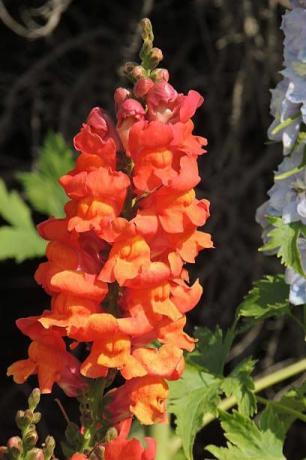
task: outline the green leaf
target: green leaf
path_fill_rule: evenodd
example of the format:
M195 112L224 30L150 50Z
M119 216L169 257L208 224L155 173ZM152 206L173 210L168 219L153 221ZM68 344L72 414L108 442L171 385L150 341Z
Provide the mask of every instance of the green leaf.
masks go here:
M45 252L46 242L39 236L34 227L32 228L20 228L4 226L0 228L0 260L4 260L8 258L14 258L17 262L21 262L26 259L34 257L41 257Z
M170 390L170 395L168 408L170 413L173 413L176 417L176 431L182 440L183 449L186 456L187 460L192 460L193 456L192 453L193 445L196 434L201 428L203 424L203 417L205 413L211 413L215 414L217 406L220 401L220 380L209 374L204 373L193 367L187 366L185 371L181 379L177 381L169 382Z
M256 397L254 393L254 383L251 374L254 371L255 361L248 357L248 359L240 363L222 383L222 388L225 393L227 397L234 396L237 401L239 412L243 415L248 416L252 416L255 414L257 406L256 403Z
M297 418L299 413L302 414L306 411L306 382L300 387L291 389L278 401L271 401L269 403L261 414L260 418L259 425L262 430L266 430L270 429L275 435L278 438L283 441L285 438L287 432Z
M254 283L254 285L238 308L238 315L244 317L250 317L257 320L261 320L275 315L279 316L290 312L290 308L288 299L289 297L289 287L285 282L284 275L277 275L273 276L269 275Z
M306 275L303 268L300 253L297 244L298 239L301 235L306 233L306 226L299 222L295 222L288 224L284 223L281 217L268 217L268 220L274 227L267 235L270 241L258 250L263 251L272 251L277 250L277 256L281 258L281 261L285 266L290 267L295 271L305 277Z
M4 226L0 227L0 260L4 260L8 258L14 258L18 263L28 258L40 256L44 254L46 245L45 241L39 236L32 221L31 217L30 210L16 191L8 192L4 182L0 179L0 215L12 226Z
M198 340L196 350L189 354L187 359L190 363L217 375L223 375L224 364L235 336L234 327L229 329L223 338L223 331L218 327L213 331L206 328L197 328L195 332L195 336Z
M283 444L274 434L270 429L264 430L258 428L255 422L235 411L231 415L224 412L220 414L221 421L221 425L225 432L225 436L229 442L225 448L211 445L204 448L212 453L217 459L222 460L285 460L282 450Z
M29 208L24 202L18 193L14 191L8 192L4 181L0 179L0 214L2 218L12 225L17 227L24 228L32 228L33 225Z
M65 194L58 182L59 178L73 168L73 163L72 152L67 146L63 138L60 134L55 134L50 132L47 136L39 154L38 160L34 172L18 173L17 177L22 184L25 190L26 196L33 208L38 211L49 216L63 217L63 209L67 199Z

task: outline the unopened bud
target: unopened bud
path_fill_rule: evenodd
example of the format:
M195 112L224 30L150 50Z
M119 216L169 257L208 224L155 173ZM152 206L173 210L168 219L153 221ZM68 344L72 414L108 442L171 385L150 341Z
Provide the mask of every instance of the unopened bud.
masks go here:
M45 445L43 449L44 454L45 456L45 460L48 460L52 458L54 452L55 446L55 439L51 436L47 436L47 437L45 440Z
M107 431L105 437L105 442L108 443L112 441L118 437L118 433L115 427L110 427Z
M21 451L22 447L22 439L18 436L14 436L10 438L9 439L7 443L7 447L10 449L15 448Z
M144 97L148 92L154 84L151 78L140 78L135 84L134 89L134 93L136 97Z
M151 68L154 68L158 66L159 64L163 59L163 55L162 51L158 48L154 47L155 48L152 48L149 54L148 59Z
M130 97L130 91L125 88L120 87L115 90L114 97L115 102L117 105L121 105L126 99Z
M140 22L139 24L142 38L146 41L147 40L153 42L154 38L152 26L151 21L147 18L143 18Z
M0 446L0 460L4 460L8 458L7 456L8 454L8 448L5 446Z
M30 410L34 411L38 405L40 401L40 392L39 388L34 388L30 395L28 399L28 405Z
M16 414L16 418L15 419L17 427L22 430L24 428L28 425L28 423L24 416L25 415L24 411L20 410L18 410Z
M36 444L38 440L38 435L35 429L33 429L24 436L23 443L26 450L28 450L36 446Z
M91 454L90 453L89 460L105 460L105 449L103 446L99 445L97 445Z
M169 73L167 69L159 68L157 68L151 72L151 79L157 82L164 81L168 82L169 80Z
M147 74L145 69L140 65L138 65L131 69L130 75L133 80L136 81L142 78L145 78Z
M40 412L37 412L33 413L32 423L34 424L38 424L41 419L41 414Z
M36 448L32 448L26 455L25 460L45 460L44 454L42 449Z

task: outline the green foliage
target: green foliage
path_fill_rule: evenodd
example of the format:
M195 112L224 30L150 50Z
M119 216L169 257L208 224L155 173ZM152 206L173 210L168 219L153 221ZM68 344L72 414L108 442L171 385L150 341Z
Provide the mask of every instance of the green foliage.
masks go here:
M275 315L280 316L290 312L290 308L288 300L289 294L289 286L285 282L284 275L277 275L273 276L269 275L254 283L254 285L238 308L238 316L253 318L257 320L262 320Z
M254 383L251 375L254 369L255 361L249 358L238 365L232 372L228 377L226 377L222 383L222 388L227 397L234 396L237 400L239 412L243 415L248 416L252 416L256 411L256 398L254 392Z
M301 417L301 416L306 410L306 382L299 388L294 388L290 390L278 401L270 401L263 412L260 417L259 425L262 430L271 430L278 439L284 440L287 432L296 419ZM304 415L304 422L306 419Z
M28 200L34 209L49 216L61 217L63 214L63 209L67 198L58 182L59 177L68 171L73 167L72 153L65 143L63 137L59 134L49 133L40 151L36 167L33 172L21 173L17 175L25 190L25 194ZM8 258L14 258L17 262L21 262L26 259L30 258L44 256L46 244L40 237L37 232L31 217L31 211L28 205L24 202L19 193L15 191L9 192L6 187L4 182L0 180L0 216L10 225L0 226L0 260L4 260Z
M45 252L45 242L39 237L31 218L30 210L16 191L8 192L4 182L0 179L0 214L3 219L7 221L10 225L0 227L0 260L12 258L19 262L31 257L40 256Z
M221 420L221 425L225 432L225 436L228 440L227 447L221 448L210 445L205 448L214 455L218 460L247 460L251 459L256 460L285 460L282 450L283 442L271 431L270 427L259 428L254 421L235 411L231 414L223 412L220 416Z
M181 379L170 383L170 394L169 411L176 415L176 431L182 440L183 447L187 460L192 460L192 450L194 441L196 434L203 425L203 417L205 413L216 413L217 406L220 400L220 380L212 375L204 372L200 372L197 368L188 365Z
M63 138L60 134L56 134L49 132L39 153L38 161L33 172L22 172L17 175L25 190L26 197L34 209L49 216L63 217L63 209L66 202L67 198L63 190L58 183L59 177L71 170L73 166L73 160L71 151L67 146Z
M217 375L223 375L223 371L226 358L230 349L235 336L234 328L229 329L224 337L222 331L218 326L214 332L206 328L197 328L195 332L195 336L198 341L196 349L188 355L188 361L192 364Z
M302 265L301 256L297 244L299 236L306 234L306 226L299 222L295 222L288 224L284 223L281 217L268 217L267 219L273 228L267 235L269 239L267 243L262 248L261 246L260 251L277 251L277 256L281 258L281 262L286 266L291 268L302 276L306 276Z

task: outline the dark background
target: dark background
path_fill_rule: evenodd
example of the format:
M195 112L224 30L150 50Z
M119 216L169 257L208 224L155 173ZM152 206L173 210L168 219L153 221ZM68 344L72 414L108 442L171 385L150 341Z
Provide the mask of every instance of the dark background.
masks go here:
M204 286L203 302L190 314L189 327L200 325L229 327L234 310L255 280L263 274L278 272L280 268L275 258L264 257L256 251L261 243L260 228L255 222L255 210L266 198L266 192L273 182L273 170L282 158L281 145L267 145L266 131L271 121L269 114L270 88L277 84L282 58L282 35L279 28L286 1L266 0L128 0L74 0L67 8L54 32L35 40L20 36L0 21L0 171L9 187L18 187L14 179L15 170L30 170L48 129L60 131L69 143L92 106L101 105L112 114L113 108L112 96L115 87L123 83L118 69L126 60L136 60L140 42L137 31L137 21L147 15L153 23L157 46L163 50L165 58L164 65L171 72L171 82L178 91L185 92L192 88L205 95L205 103L196 116L197 132L209 139L208 154L201 158L202 183L198 188L198 196L210 199L212 216L205 229L213 233L216 249L201 254L192 270ZM25 397L30 391L30 385L14 386L5 375L6 368L13 361L24 357L28 342L17 330L14 323L16 318L40 313L48 303L48 297L34 284L33 275L39 259L17 265L12 261L0 262L1 330L0 359L1 363L0 444L14 433L14 412L25 405ZM232 352L228 370L243 357L252 354L260 360L255 371L260 374L303 356L303 338L289 319L270 320L243 336ZM52 395L44 398L41 434L50 433L61 439L65 424ZM289 460L301 460L306 454L306 442L298 421L290 431L286 445L286 454ZM199 436L196 448L198 460L203 458L203 443L223 442L217 422L213 423ZM8 0L4 3L17 22L22 20L22 10L40 6L46 2ZM72 418L76 415L76 407L58 391L59 396ZM271 398L278 390L277 386L265 394ZM43 216L35 215L37 223Z

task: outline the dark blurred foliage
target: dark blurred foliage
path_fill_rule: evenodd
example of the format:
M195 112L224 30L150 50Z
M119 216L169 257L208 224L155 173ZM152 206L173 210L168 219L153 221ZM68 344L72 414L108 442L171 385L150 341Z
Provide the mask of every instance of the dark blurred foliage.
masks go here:
M271 120L269 114L270 88L275 86L281 66L282 38L279 25L286 1L268 0L115 0L73 0L67 7L54 31L38 39L22 37L0 22L0 162L1 174L9 186L16 186L14 175L16 170L30 170L47 130L60 131L69 143L92 106L101 105L112 114L113 110L112 96L115 87L125 84L118 69L127 60L136 60L140 42L136 24L143 16L149 16L153 23L157 46L164 50L164 66L170 70L172 83L181 93L193 88L205 95L205 103L196 116L196 131L209 139L208 153L200 160L202 180L197 196L211 200L211 218L205 229L213 233L216 249L202 254L192 269L192 277L198 276L204 285L203 301L190 316L190 327L197 325L229 327L234 310L253 282L263 274L277 272L280 268L275 258L265 258L256 251L261 243L259 226L255 222L255 210L265 200L266 192L272 183L273 170L281 158L281 145L266 145L266 132ZM13 415L16 409L23 406L24 395L29 393L30 385L14 386L5 376L5 368L13 361L24 357L28 341L15 329L14 320L18 317L37 314L48 305L48 299L32 279L38 260L17 265L11 261L0 264L1 314L2 339L0 353L2 371L0 408L1 418L0 442L13 433ZM303 353L303 341L289 320L280 319L267 322L242 337L233 350L229 369L242 357L250 353L260 360L257 371L262 372L281 362L300 357ZM42 432L49 431L60 439L65 426L65 422L52 397L44 399ZM302 427L297 423L290 431L286 447L287 459L298 460L306 455L305 438L303 450ZM46 2L9 0L5 3L11 15L19 21L27 18L24 13L31 8L43 6ZM196 447L197 459L203 458L203 443L223 442L216 422L206 430ZM58 394L72 419L76 415L76 409L59 390ZM271 389L266 395L274 396ZM35 216L38 222L42 216Z

